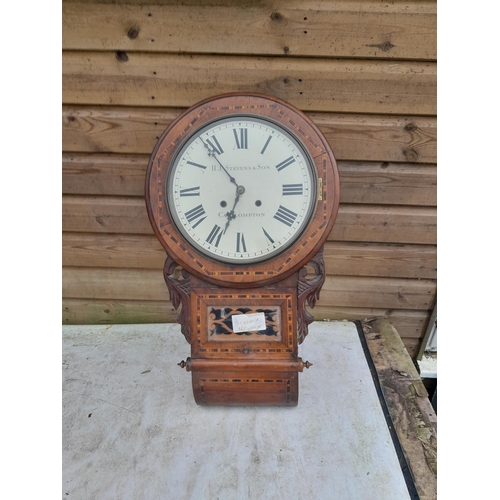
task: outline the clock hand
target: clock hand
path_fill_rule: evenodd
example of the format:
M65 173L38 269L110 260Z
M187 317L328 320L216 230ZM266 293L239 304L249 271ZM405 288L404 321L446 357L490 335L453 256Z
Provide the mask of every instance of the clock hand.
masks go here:
M226 213L227 219L228 219L225 226L223 233L224 235L232 219L236 218L234 210L239 200L241 195L245 192L245 188L237 183L235 179L222 164L216 155L215 151L209 147L203 139L201 139L204 146L207 150L209 156L215 159L220 166L228 176L230 180L236 187L236 196L235 201L233 207L231 211Z
M237 188L237 192L234 204L231 211L226 213L227 219L226 225L223 232L224 235L232 219L235 219L236 217L234 210L236 206L239 201L241 195L245 192L245 188L242 186L238 186Z
M231 182L238 188L239 187L234 177L232 177L228 171L222 164L217 157L215 151L214 151L201 139L205 148L208 150L208 155L213 158L218 162L220 166L225 172L229 177Z
M239 200L239 195L237 195L233 207L231 211L226 213L227 220L223 233L224 235L226 231L227 230L232 219L236 218L236 216L234 212L234 209L236 205Z

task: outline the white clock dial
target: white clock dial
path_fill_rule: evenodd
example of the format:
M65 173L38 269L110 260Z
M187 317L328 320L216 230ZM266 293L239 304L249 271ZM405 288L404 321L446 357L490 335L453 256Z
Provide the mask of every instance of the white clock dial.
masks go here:
M166 196L170 212L179 230L189 242L206 255L221 261L246 264L265 260L277 255L300 237L310 221L316 201L316 179L315 168L309 156L289 132L279 125L266 119L246 116L230 116L210 123L190 136L175 157L170 169L166 189Z

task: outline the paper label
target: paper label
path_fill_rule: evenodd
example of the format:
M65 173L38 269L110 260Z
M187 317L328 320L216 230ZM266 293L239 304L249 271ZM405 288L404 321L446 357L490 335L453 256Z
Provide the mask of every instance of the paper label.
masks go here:
M232 318L233 331L235 333L266 330L266 324L264 311L259 313L233 315Z

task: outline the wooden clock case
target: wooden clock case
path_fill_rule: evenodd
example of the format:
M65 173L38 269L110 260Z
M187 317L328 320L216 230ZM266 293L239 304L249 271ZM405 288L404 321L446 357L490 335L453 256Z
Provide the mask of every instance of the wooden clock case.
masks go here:
M306 337L308 324L314 320L305 305L314 306L325 278L322 247L333 226L338 211L340 191L338 170L333 153L319 130L302 112L277 98L253 93L233 93L206 99L181 114L162 135L152 153L146 175L145 197L148 215L155 233L168 255L164 268L164 275L174 308L182 307L178 320L183 334L191 346L191 357L178 364L192 373L193 392L196 402L203 405L260 405L295 406L298 402L298 373L311 364L298 358L298 346ZM290 247L266 261L249 264L234 264L214 260L200 252L184 238L173 222L165 197L165 189L169 167L181 145L196 130L212 120L236 114L256 115L276 122L293 134L308 152L316 167L318 189L316 207L304 232ZM234 314L247 314L263 311L266 321L266 331L237 333L232 330L231 319ZM311 278L308 274L308 269L315 271Z

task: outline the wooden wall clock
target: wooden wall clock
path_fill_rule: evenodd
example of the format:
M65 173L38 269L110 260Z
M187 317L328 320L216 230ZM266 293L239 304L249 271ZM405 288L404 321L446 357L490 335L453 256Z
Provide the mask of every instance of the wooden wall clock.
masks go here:
M174 308L183 305L178 318L182 332L191 346L191 356L179 364L192 373L193 392L197 403L207 405L271 405L294 406L298 404L298 373L311 364L298 357L298 345L306 338L308 325L313 319L306 306L314 307L324 280L323 245L334 224L339 204L339 175L334 155L319 129L299 110L277 98L253 93L232 93L206 99L181 114L163 133L152 153L147 170L145 192L148 215L155 233L168 254L163 272ZM306 266L314 271L312 278Z

